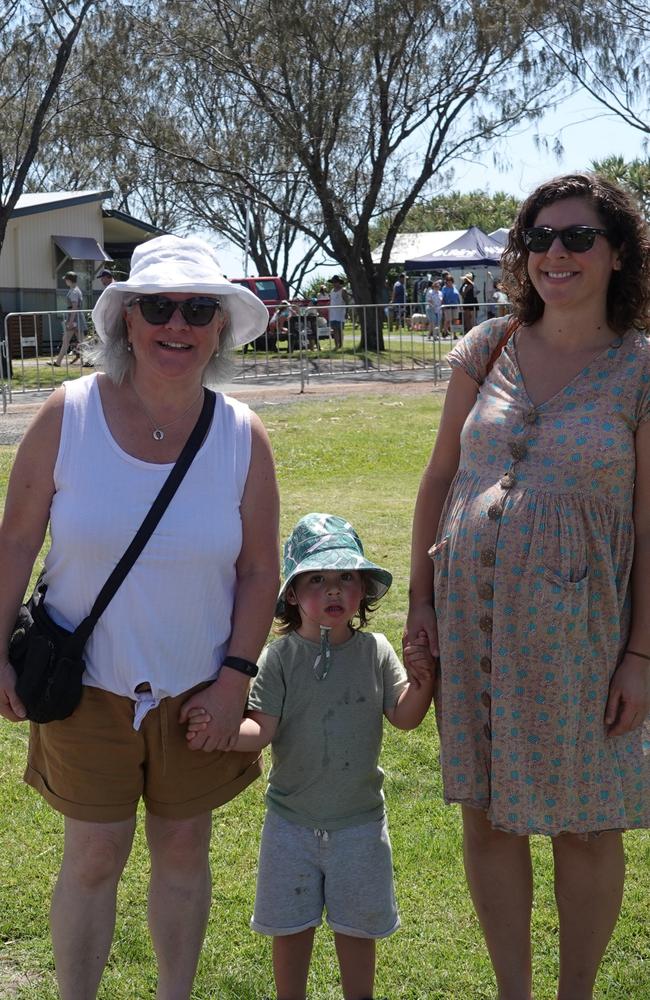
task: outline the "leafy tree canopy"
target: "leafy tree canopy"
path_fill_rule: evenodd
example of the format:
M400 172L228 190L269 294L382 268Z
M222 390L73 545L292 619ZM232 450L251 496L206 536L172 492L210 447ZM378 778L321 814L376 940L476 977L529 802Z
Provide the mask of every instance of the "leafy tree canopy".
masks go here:
M55 121L70 104L67 86L73 87L69 66L71 56L86 17L98 0L7 0L0 8L0 123L0 250L3 243L8 220L24 188L39 148L49 135Z
M381 288L392 244L410 210L450 171L459 157L484 151L520 121L540 116L556 93L559 77L529 40L533 32L514 5L492 7L449 0L341 0L334 4L320 0L135 0L129 5L126 62L139 70L125 75L122 66L99 74L100 51L97 55L97 86L107 88L105 107L120 109L103 123L123 143L154 152L186 190L186 203L195 213L201 208L235 242L243 240L244 204L253 205L260 219L250 230L254 241L271 232L301 233L311 245L335 259L348 276L357 302L373 301ZM385 253L378 269L372 264L370 230L379 217L385 222ZM553 15L549 4L538 3L532 16L537 28Z
M467 193L455 191L442 195L438 195L419 205L414 206L409 212L402 227L401 232L428 232L463 229L476 226L488 233L502 227L511 228L520 203L517 198L504 192L489 193L478 190ZM376 245L382 242L389 222L383 220L371 229L371 238Z
M626 161L622 156L611 156L603 160L592 162L593 169L610 180L618 183L632 194L637 200L646 219L650 222L650 159Z

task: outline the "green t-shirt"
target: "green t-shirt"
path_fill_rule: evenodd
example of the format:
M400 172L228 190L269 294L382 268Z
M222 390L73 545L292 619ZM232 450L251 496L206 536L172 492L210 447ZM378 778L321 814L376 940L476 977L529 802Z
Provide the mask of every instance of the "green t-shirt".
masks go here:
M407 682L404 669L385 635L357 631L344 644L332 646L329 671L323 680L317 680L312 667L320 651L320 645L292 633L266 647L260 659L260 669L250 692L248 707L280 718L272 746L272 764L266 796L267 806L291 822L312 828L337 829L369 822L384 815L383 772L378 764L382 738L384 710L394 707Z

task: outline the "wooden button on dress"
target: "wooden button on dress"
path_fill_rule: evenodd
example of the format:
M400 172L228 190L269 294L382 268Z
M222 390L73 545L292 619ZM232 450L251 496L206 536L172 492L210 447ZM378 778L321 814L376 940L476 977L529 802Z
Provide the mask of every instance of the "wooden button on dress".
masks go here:
M492 584L486 581L482 581L477 588L478 596L483 599L488 600L492 599L494 591Z
M503 508L500 503L494 501L489 507L487 513L488 517L492 520L497 520L501 517L503 512Z
M491 673L492 667L491 657L485 655L481 657L480 662L480 667L481 671L488 674Z
M481 631L488 633L492 632L493 622L492 616L488 615L482 615L479 620L479 627Z
M525 423L531 425L536 423L538 419L538 415L534 409L526 412L523 418Z
M481 695L481 701L484 706L488 708L491 706L491 696L487 691L483 691Z
M516 478L513 472L508 472L502 476L499 482L502 489L507 490L512 488L516 483Z
M527 454L527 448L526 444L522 442L512 441L509 445L510 453L515 460L523 460Z
M481 551L479 559L482 567L491 567L495 566L496 558L496 553L494 549L485 549Z

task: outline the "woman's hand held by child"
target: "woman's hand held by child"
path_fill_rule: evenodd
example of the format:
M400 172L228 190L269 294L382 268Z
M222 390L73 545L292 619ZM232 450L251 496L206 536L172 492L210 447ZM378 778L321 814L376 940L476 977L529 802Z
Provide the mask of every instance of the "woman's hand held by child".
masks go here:
M430 653L434 657L439 657L439 647L437 623L434 608L429 601L421 604L411 604L409 610L403 637L403 645L412 640L412 637L419 637L423 633L427 636Z
M403 647L404 664L410 680L419 685L430 682L435 678L436 666L436 658L431 654L429 638L425 630L421 629L414 640L410 640L405 636Z

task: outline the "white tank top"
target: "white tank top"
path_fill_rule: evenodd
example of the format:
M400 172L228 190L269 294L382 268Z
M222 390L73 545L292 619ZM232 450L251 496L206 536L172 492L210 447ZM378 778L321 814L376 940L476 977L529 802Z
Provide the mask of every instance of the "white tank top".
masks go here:
M99 621L85 649L85 683L135 700L134 726L137 730L146 712L166 696L174 696L216 677L229 640L236 582L236 563L242 544L240 505L248 473L251 450L250 415L247 405L218 393L212 426L183 481L146 546ZM54 471L55 492L50 513L51 548L45 561L48 611L59 624L72 629L89 613L94 600L140 525L173 465L147 463L125 453L113 438L104 417L96 373L65 383L65 401L60 444ZM151 692L135 692L143 682L151 685Z

